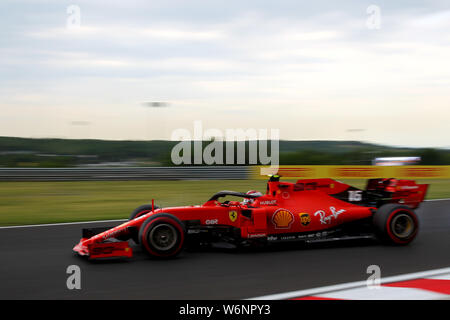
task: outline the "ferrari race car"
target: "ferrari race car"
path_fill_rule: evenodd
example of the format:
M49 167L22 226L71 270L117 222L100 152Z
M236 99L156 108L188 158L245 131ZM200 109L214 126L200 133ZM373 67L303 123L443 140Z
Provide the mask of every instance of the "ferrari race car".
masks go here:
M215 194L202 205L161 208L156 207L153 199L151 204L141 206L134 211L127 222L112 228L97 228L83 229L81 241L72 249L77 253L90 259L116 257L132 257L132 249L127 241L131 239L142 247L153 258L168 258L176 256L185 247L212 246L219 243L234 247L249 247L296 241L309 243L347 239L375 238L389 244L406 245L416 237L419 227L419 221L414 211L424 199L428 188L426 184L418 184L411 180L385 179L369 179L366 188L362 190L332 179L303 179L293 183L280 181L280 176L270 176L265 194L254 191L246 193L230 191L221 191ZM221 200L226 197L236 197L242 201Z

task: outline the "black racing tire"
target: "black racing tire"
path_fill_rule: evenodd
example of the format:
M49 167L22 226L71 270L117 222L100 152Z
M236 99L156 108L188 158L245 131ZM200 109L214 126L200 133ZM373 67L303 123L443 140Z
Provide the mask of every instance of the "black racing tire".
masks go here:
M142 205L134 210L130 215L128 220L132 220L142 215L152 211L152 205L150 204L144 204L146 205ZM158 209L160 207L154 206L154 209Z
M396 204L386 204L381 206L373 216L373 222L378 238L387 244L396 245L406 245L412 242L417 235L419 228L419 221L414 211L408 206Z
M178 255L183 249L185 237L185 228L183 223L176 217L167 213L158 213L160 214L151 215L141 226L139 232L139 241L143 249L153 258L172 258Z
M129 221L134 219L147 213L152 211L152 205L150 204L144 204L146 205L142 205L134 210L130 215L129 217ZM133 233L131 237L136 244L139 244L139 240L138 235L137 233ZM155 210L159 208L155 205L153 209Z

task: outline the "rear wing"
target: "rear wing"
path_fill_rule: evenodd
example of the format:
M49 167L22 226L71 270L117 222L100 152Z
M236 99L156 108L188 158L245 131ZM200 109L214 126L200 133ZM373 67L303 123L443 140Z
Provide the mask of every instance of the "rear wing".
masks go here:
M405 204L412 208L416 208L424 201L428 188L429 184L418 184L413 180L400 179L390 178L388 179L382 178L378 179L370 179L367 184L366 191L378 191L387 192L391 195L390 198L391 198L389 202L394 203Z

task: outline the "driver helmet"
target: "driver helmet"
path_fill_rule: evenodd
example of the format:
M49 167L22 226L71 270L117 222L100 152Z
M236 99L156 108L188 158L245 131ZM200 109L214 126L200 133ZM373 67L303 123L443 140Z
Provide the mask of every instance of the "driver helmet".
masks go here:
M249 205L251 204L256 200L253 198L246 198L243 200L243 204L245 205ZM246 193L246 194L251 195L263 196L262 195L262 193L255 190L251 190Z

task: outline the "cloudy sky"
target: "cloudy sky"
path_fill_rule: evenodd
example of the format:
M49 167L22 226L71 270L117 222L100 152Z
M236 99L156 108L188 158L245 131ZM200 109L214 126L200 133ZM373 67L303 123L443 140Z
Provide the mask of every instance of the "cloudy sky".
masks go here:
M448 0L420 1L352 1L248 0L244 1L186 0L145 1L83 0L1 0L0 8L0 136L124 139L170 139L172 131L179 128L193 130L193 122L200 119L205 129L249 128L262 129L278 128L282 139L299 140L359 140L392 145L450 147L450 4ZM149 108L144 102L167 101L166 108Z

